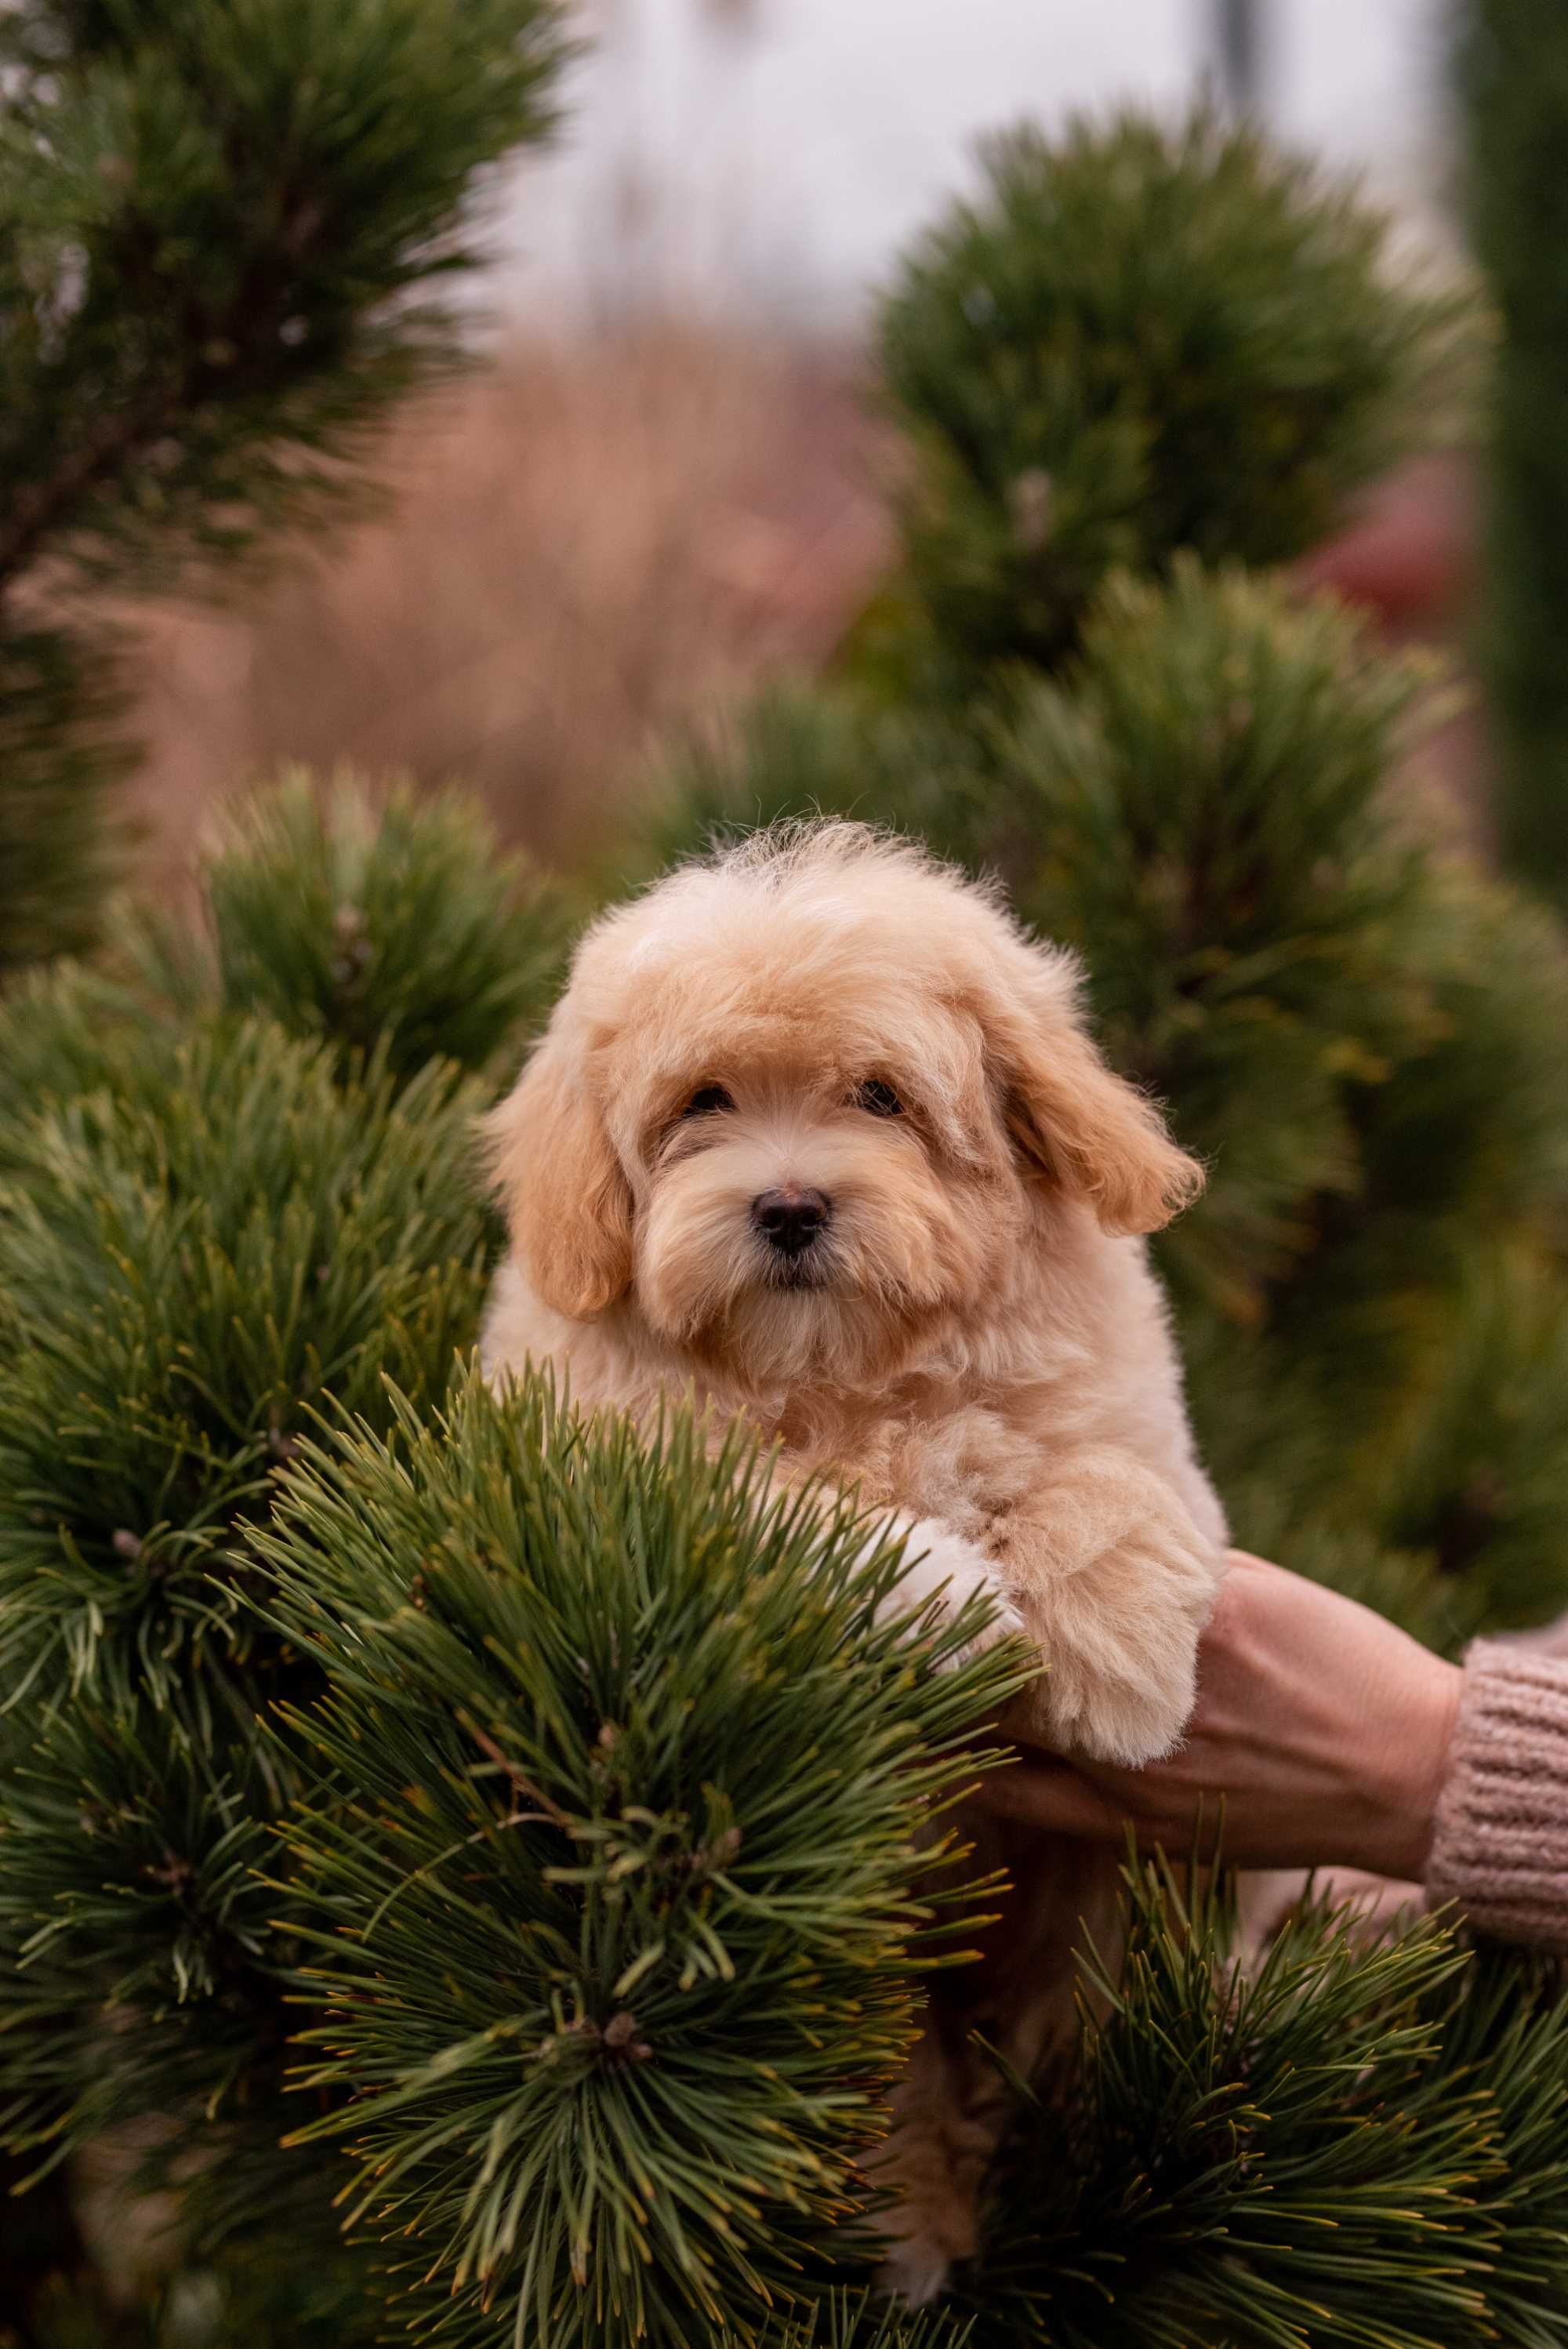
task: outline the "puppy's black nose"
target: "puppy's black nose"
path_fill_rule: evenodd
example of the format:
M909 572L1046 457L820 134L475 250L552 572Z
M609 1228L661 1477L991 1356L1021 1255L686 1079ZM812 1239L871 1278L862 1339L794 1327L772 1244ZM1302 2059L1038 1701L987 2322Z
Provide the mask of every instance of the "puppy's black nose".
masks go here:
M830 1219L829 1199L820 1191L790 1185L761 1192L751 1203L752 1222L772 1247L787 1256L798 1256L819 1236Z

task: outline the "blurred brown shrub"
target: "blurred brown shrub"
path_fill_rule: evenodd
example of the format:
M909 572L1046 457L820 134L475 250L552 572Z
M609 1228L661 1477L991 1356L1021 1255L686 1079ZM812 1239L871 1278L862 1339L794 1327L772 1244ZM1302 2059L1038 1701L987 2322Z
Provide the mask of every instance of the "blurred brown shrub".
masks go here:
M305 549L222 615L161 609L141 616L145 760L135 789L155 878L171 884L211 804L285 758L472 783L485 794L507 834L551 862L568 863L600 845L616 799L658 735L769 676L820 664L890 556L890 534L877 485L878 444L849 355L780 347L662 325L610 339L513 347L487 373L427 404L401 426L383 456L387 509L325 549Z

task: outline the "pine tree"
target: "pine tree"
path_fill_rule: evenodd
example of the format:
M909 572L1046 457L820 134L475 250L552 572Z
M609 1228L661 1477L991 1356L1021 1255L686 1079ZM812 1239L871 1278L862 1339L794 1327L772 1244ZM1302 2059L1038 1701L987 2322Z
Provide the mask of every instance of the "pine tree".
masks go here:
M1349 494L1373 478L1461 394L1465 309L1449 295L1396 285L1385 265L1388 222L1302 161L1202 110L1174 134L1131 112L1104 126L1080 121L1054 143L1027 127L990 142L982 197L955 206L914 246L881 307L880 351L888 407L909 440L902 583L867 624L872 641L886 634L904 690L923 672L949 694L997 661L1052 667L1071 650L1096 589L1112 569L1157 570L1177 551L1256 564L1288 561L1322 539Z
M106 619L105 594L217 591L272 533L328 520L355 495L354 461L389 405L458 357L464 335L447 294L481 254L475 175L549 125L551 84L562 45L555 0L201 0L176 5L20 0L0 20L0 986L45 958L88 945L129 842L112 792L126 769L124 632ZM36 2269L35 2303L65 2337L90 2318L66 2275L83 2257L66 2201L32 2197L17 2226L0 2221L0 2267L12 2277ZM15 1034L0 1088L14 1102L33 1077L58 1083L48 1046L92 1061L91 1022L127 1011L116 988L76 977Z
M470 1178L472 1123L491 1089L465 1070L527 1036L560 942L558 902L503 857L468 809L394 797L379 824L346 783L323 801L296 782L245 816L210 860L204 922L191 943L147 920L123 939L117 974L64 964L17 986L0 1016L0 1615L4 1627L6 1890L0 1897L0 2105L22 2175L46 2174L72 2147L155 2129L147 2155L166 2168L191 2129L222 2136L225 2188L242 2214L297 2207L297 2226L331 2252L330 2195L271 2176L299 1927L267 1886L273 1835L298 1775L265 1731L273 1706L301 1677L263 1624L250 1531L315 1413L342 1408L370 1428L388 1423L389 1393L431 1407L471 1336L492 1253L489 1213ZM454 1052L432 1058L428 1024L447 1012ZM342 2337L342 2286L320 2319L323 2340ZM269 2274L270 2261L242 2243L240 2278Z
M480 256L470 197L476 173L545 128L562 36L554 0L16 0L0 21L0 973L90 937L115 838L103 820L104 793L121 764L112 637L88 594L215 585L269 532L328 518L355 492L354 460L391 404L452 361L461 336L445 286Z
M311 1894L325 2020L304 2036L325 2051L304 2085L348 2095L304 2135L353 2137L356 2209L381 2233L408 2232L416 2333L480 2342L494 2337L498 2305L519 2339L682 2343L729 2323L746 2337L809 2283L812 2263L854 2264L846 2224L861 2200L851 2155L878 2136L879 2099L911 2040L916 1971L973 1920L960 1875L934 1907L911 1823L975 1774L962 1733L1028 1674L1027 1655L1004 1649L944 1673L985 1619L980 1607L917 1649L895 1542L866 1557L866 1526L851 1506L769 1497L754 1447L734 1437L710 1460L687 1419L646 1444L624 1423L579 1427L537 1383L499 1402L470 1383L433 1426L403 1413L399 1447L360 1435L301 1468L263 1547L276 1570L278 1618L297 1651L322 1664L327 1695L289 1719L315 1762L290 1834Z
M1097 1960L1074 2077L1027 2085L991 2191L988 2249L943 2308L915 2318L878 2302L855 2152L874 2131L927 1964L960 1961L987 1890L930 1855L948 1799L990 1761L980 1724L1031 1661L900 1609L901 1556L832 1491L784 1500L741 1441L714 1445L676 1409L651 1442L530 1380L493 1396L466 1361L497 1239L472 1177L471 1124L548 999L564 909L454 808L315 797L296 782L215 854L196 940L142 917L102 961L34 976L0 1010L0 1630L12 1699L0 1753L0 2131L26 2170L57 2176L109 2155L175 2197L181 2229L116 2349L355 2343L387 2332L474 2349L1431 2349L1568 2341L1568 2013L1545 1974L1428 1920L1377 1945L1310 1904L1245 1973L1224 1889L1129 1863L1127 1962ZM1025 914L1084 951L1109 1045L1215 1162L1209 1200L1168 1247L1202 1425L1246 1535L1441 1636L1551 1604L1563 1506L1562 946L1549 920L1411 843L1380 787L1418 683L1340 613L1255 570L1221 523L1133 549L1148 576L1087 575L1059 647L978 647L934 595L917 626L954 629L941 663L897 681L917 556L831 691L774 699L679 773L659 838L812 802L902 819L1004 876ZM1377 308L1360 216L1211 129L1175 140L1106 133L1155 281L1189 317L1212 270L1216 315L1250 285L1355 358L1352 445L1388 446L1384 354L1408 347ZM1037 290L1062 258L1032 207L985 222L988 252ZM57 2345L111 2337L67 2278L34 2298L26 2338ZM1222 178L1225 236L1185 244L1171 175ZM1277 512L1322 512L1281 458ZM1236 398L1233 423L1269 439L1264 393Z

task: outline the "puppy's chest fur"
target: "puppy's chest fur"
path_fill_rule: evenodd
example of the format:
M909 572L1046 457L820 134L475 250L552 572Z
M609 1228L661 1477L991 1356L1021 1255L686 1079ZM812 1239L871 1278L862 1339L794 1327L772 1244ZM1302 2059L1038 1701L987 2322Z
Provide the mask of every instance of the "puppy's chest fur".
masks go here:
M853 1478L869 1507L896 1506L920 1517L939 1518L965 1538L984 1546L1037 1477L1041 1447L1038 1433L1001 1403L927 1393L848 1405L836 1413L785 1408L774 1431L791 1464L809 1473L835 1473Z
M997 1308L995 1335L983 1347L934 1337L921 1364L851 1392L815 1382L769 1392L742 1378L737 1365L693 1359L653 1341L630 1312L617 1307L594 1322L571 1321L546 1306L515 1262L500 1268L487 1319L481 1354L491 1376L531 1360L556 1365L583 1405L616 1405L650 1425L683 1393L711 1413L718 1429L738 1419L782 1446L788 1470L858 1485L866 1506L940 1520L964 1539L990 1549L1009 1516L1084 1446L1115 1444L1165 1479L1212 1539L1223 1540L1223 1516L1193 1452L1181 1392L1181 1369L1160 1292L1139 1245L1120 1240L1085 1250L1077 1270L1089 1303L1062 1327L1048 1289L1020 1273Z

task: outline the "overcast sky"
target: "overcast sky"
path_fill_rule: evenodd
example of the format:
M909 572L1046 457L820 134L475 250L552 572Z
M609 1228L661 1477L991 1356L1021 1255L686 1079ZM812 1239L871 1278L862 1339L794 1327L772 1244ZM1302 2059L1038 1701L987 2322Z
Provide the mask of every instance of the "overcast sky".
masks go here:
M1026 114L1047 120L1128 95L1176 109L1212 60L1212 0L596 0L597 48L573 83L573 112L556 158L524 173L508 223L507 295L527 305L612 301L624 283L713 305L843 320L899 245L971 171L975 136ZM1419 202L1440 186L1443 0L1260 0L1265 36L1265 111L1280 129L1334 160L1365 168L1382 191Z

